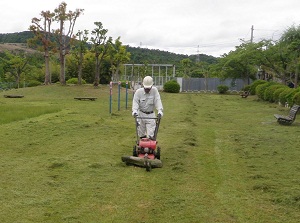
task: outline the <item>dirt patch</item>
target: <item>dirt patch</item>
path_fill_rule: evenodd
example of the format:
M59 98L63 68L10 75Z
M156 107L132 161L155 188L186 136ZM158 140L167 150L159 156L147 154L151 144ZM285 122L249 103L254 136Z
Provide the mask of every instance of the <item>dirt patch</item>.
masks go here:
M24 43L1 43L0 46L0 52L9 51L21 51L29 53L35 53L39 52L35 50L30 48Z

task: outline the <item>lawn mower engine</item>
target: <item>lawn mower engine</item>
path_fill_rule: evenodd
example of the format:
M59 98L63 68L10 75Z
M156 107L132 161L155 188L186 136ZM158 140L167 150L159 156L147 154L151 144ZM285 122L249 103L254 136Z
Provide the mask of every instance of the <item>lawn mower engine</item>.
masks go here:
M140 138L138 145L134 147L133 152L133 156L136 156L142 158L148 157L146 158L150 159L156 159L154 158L160 159L160 149L161 148L157 147L157 142L156 140L152 140L148 138L142 138L141 140Z

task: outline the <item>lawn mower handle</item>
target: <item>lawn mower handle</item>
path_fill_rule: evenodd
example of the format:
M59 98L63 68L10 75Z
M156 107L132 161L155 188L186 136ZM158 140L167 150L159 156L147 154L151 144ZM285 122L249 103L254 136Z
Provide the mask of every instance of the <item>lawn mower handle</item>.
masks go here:
M139 117L136 115L134 116L136 125L136 132L137 140L139 139L138 132L138 128L139 124L137 120L138 119L156 119L156 125L154 133L154 140L156 140L159 127L160 123L161 116L159 113L157 117Z

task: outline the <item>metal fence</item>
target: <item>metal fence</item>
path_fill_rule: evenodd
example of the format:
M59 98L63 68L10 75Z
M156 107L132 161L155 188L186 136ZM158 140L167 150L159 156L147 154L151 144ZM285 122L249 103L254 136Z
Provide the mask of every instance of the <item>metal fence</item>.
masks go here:
M154 85L160 90L164 89L163 88L163 85L167 82L173 79L177 79L171 76L153 76ZM142 77L137 77L125 76L125 75L120 79L130 82L134 81L135 86L134 89L140 88L142 83L143 79Z
M244 86L248 84L248 81L240 79L228 79L222 80L219 78L177 78L177 82L179 83L181 92L191 92L195 91L212 92L217 92L217 87L220 85L225 85L229 87L229 91L241 91L244 87Z
M154 84L159 90L162 90L165 83L171 80L177 80L180 86L180 92L192 92L196 91L201 92L217 92L217 87L220 85L225 85L229 87L229 91L239 91L243 90L244 86L248 84L248 80L236 79L229 79L223 80L219 78L186 78L167 76L153 76ZM123 75L122 80L126 80L130 82L134 81L135 87L134 85L134 89L140 88L143 80L141 77L134 78L134 79L135 80L131 80L132 77L128 76L124 76Z

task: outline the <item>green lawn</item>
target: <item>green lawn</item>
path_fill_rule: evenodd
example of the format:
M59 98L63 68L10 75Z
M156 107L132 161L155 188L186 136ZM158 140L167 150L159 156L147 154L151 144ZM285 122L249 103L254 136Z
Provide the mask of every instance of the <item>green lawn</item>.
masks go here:
M273 113L286 114L288 109L257 100L256 96L250 96L245 99L237 95L201 94L161 94L165 109L158 135L159 144L162 149L161 156L164 167L147 172L143 168L125 165L121 160L122 155L131 155L136 138L134 120L131 116L131 108L132 92L129 93L128 111L125 107L125 90L122 89L121 111L117 106L117 87L113 92L113 113L109 115L109 86L97 88L90 86L43 86L39 87L0 92L0 218L0 223L89 222L139 223L174 222L182 223L249 222L300 222L300 152L299 148L300 118L290 126L280 126L273 117ZM97 101L78 101L73 99L80 96L98 97ZM3 98L4 94L22 94L25 98Z

